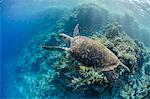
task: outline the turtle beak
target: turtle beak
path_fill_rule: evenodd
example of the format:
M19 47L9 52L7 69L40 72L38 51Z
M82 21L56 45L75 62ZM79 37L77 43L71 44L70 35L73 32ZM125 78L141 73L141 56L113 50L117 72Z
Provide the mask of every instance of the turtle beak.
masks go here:
M59 35L59 38L63 38L64 36L63 32L62 34L61 32Z
M60 38L67 43L71 41L71 37L63 33L60 33L59 38Z
M64 33L60 33L59 38L64 39L66 39L66 35Z

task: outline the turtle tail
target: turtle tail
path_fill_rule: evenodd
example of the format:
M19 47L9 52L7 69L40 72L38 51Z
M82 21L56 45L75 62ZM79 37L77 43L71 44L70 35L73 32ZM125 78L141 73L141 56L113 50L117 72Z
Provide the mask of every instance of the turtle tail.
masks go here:
M125 68L128 72L131 72L129 68L124 64L120 61L120 65Z

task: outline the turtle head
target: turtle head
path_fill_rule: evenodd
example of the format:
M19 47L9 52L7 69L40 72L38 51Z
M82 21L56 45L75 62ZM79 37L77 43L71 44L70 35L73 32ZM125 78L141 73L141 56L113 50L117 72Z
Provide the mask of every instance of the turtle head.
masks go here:
M68 35L63 33L60 33L59 37L65 42L68 43L70 43L72 39L73 38Z

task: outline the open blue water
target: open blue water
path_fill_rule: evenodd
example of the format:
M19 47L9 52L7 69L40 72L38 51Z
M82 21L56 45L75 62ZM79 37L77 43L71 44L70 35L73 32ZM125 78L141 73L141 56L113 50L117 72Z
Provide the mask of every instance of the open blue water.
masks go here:
M63 6L67 7L66 4L69 6L71 6L66 3L64 5L59 3L61 1L57 0L50 0L52 1L47 0L43 1L39 0L29 0L31 1L25 0L1 0L0 2L0 6L1 14L0 12L1 22L1 28L0 26L1 32L1 43L0 41L1 47L1 72L2 77L0 81L1 81L1 97L2 97L6 98L7 96L6 92L7 92L9 88L7 86L11 84L9 77L11 75L15 75L15 66L10 66L9 64L14 61L15 61L18 56L31 38L33 37L31 36L38 34L37 32L49 28L47 27L51 28L56 21L61 16L61 12L56 14L56 16L51 16L55 18L53 18L45 19L47 20L43 23L45 24L46 22L48 25L44 27L40 28L40 26L37 26L42 24L38 24L38 20L42 19L46 16L43 14L47 14L47 9L49 9L51 7ZM55 11L54 11L50 13L55 13Z
M17 57L21 54L23 50L33 36L38 35L39 31L43 31L52 27L53 27L57 20L61 18L76 6L84 1L85 3L89 1L87 0L83 1L77 0L71 0L73 1L67 0L0 0L0 15L1 19L0 30L1 30L0 37L0 56L1 76L0 81L1 85L0 90L1 95L0 96L2 98L13 98L15 99L19 97L8 97L9 90L11 93L12 92L17 95L17 91L15 89L11 88L11 92L9 89L11 87L7 87L11 85L13 87L13 79L14 81L16 80L11 78L15 77L16 73L15 72L15 65L10 65L14 62L16 62ZM141 7L141 12L139 10L139 15L141 13L143 12L143 16L137 15L135 14L138 13L138 12L133 12L131 15L136 18L137 22L139 23L139 27L144 28L146 32L142 34L131 34L131 36L138 39L144 43L147 47L150 47L150 17L150 5L141 2L145 2L143 1L150 3L149 0L145 0L141 1L138 1L137 6L136 5L137 8ZM122 7L122 11L119 12L119 9L118 13L122 14L127 13L131 13L131 11L135 11L131 6L124 6L126 7ZM137 2L137 1L138 0L130 0L127 2L131 4L134 3L130 1L133 1ZM108 3L113 8L113 3L111 0L111 3ZM49 12L51 16L48 18L45 16L49 14ZM102 0L93 0L93 2L100 1L104 1ZM112 14L114 11L115 13L114 9L111 9ZM101 6L104 6L104 8L107 3L104 3L106 4ZM51 9L52 7L56 8L52 10ZM105 8L109 9L111 8L107 7ZM121 4L125 4L127 3L123 3ZM121 7L121 5L117 7ZM129 10L130 8L131 10L130 12ZM109 0L106 1L109 2ZM42 19L43 23L41 21ZM137 3L133 4L134 5ZM125 8L128 7L127 9ZM38 22L40 21L41 23Z

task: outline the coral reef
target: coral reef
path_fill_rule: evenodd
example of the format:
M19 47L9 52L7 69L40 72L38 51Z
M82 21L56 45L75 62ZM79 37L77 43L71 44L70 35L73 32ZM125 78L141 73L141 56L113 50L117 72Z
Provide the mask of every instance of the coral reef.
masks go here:
M65 97L69 97L73 96L73 93L78 95L77 96L101 98L109 94L108 98L144 98L149 97L150 85L149 87L150 77L149 69L150 63L150 51L145 48L138 40L134 40L127 35L127 34L117 22L111 22L108 24L100 24L104 26L95 25L98 26L90 31L87 29L92 28L92 21L86 22L82 20L93 8L96 9L94 5L89 8L87 6L83 6L83 8L79 8L82 10L75 10L70 16L65 19L62 19L57 22L55 26L51 31L47 31L38 35L33 38L25 48L22 54L18 59L17 64L16 72L18 73L16 78L19 84L18 89L20 93L29 93L28 98L49 98L56 97L60 98ZM116 73L112 71L106 72L101 72L92 67L87 67L83 66L79 63L71 58L68 52L65 51L63 52L55 50L56 51L47 51L43 50L40 46L44 44L65 46L64 43L59 40L57 36L59 32L66 32L67 34L72 33L73 28L76 23L80 23L81 32L85 35L89 33L88 37L93 39L98 42L102 43L106 46L113 52L114 52L123 63L130 68L131 72L129 73L124 70L121 66L115 69ZM96 20L101 19L101 17L94 19ZM88 18L92 18L89 15ZM87 33L84 32L87 31Z

